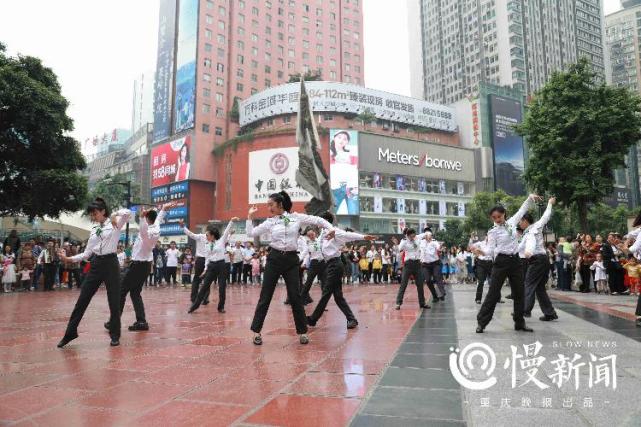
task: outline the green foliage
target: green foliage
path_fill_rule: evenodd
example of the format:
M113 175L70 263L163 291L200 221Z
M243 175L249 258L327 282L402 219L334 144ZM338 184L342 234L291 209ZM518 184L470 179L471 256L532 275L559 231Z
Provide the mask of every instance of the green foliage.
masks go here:
M366 108L360 113L355 117L361 122L364 127L368 124L375 121L376 117L374 113L368 108Z
M239 111L239 106L240 98L238 97L234 97L232 108L229 113L229 116L232 122L237 123L239 122L239 116L240 118Z
M322 80L322 71L319 69L315 70L309 70L302 75L303 79L306 81L318 81ZM293 83L300 82L301 77L301 73L295 73L289 75L288 83Z
M641 98L626 89L610 87L596 83L595 75L586 59L582 59L577 64L570 66L567 72L556 72L530 103L524 122L516 128L520 134L527 138L529 157L524 177L529 186L537 191L555 195L565 206L575 206L582 231L590 232L588 220L588 206L599 202L613 191L614 170L625 166L624 159L629 147L641 139Z
M449 247L456 246L467 247L469 240L469 234L464 229L463 223L457 219L448 219L445 223L445 230L439 230L435 232L435 239Z
M124 207L126 207L127 197L127 189L126 185L121 185L116 183L125 183L131 179L126 174L117 174L112 177L108 175L103 179L97 182L91 192L90 199L94 199L96 197L100 197L104 199L109 207L113 210ZM140 187L139 183L132 181L131 184L131 195L136 194L140 192ZM136 202L134 201L132 195L132 202Z
M587 218L588 225L587 232L593 236L600 234L605 238L609 232L618 232L622 234L627 234L627 218L633 214L629 210L622 206L615 208L602 204L589 206ZM575 236L582 231L576 209L564 207L557 207L554 212L548 227L555 232L556 236L563 236L570 237Z
M8 57L4 45L0 45L0 215L25 215L32 219L46 215L54 217L65 211L76 211L82 208L87 195L87 182L77 171L85 168L86 164L76 141L67 135L73 128L73 121L66 113L68 102L63 96L56 76L51 69L44 67L39 59L28 56Z
M491 193L489 192L481 192L476 194L471 202L468 206L467 216L463 225L463 228L468 235L473 232L477 232L481 235L493 226L492 222L489 217L489 212L494 206L501 205L505 207L508 215L516 213L524 201L526 197L518 197L509 195L500 189L499 191Z

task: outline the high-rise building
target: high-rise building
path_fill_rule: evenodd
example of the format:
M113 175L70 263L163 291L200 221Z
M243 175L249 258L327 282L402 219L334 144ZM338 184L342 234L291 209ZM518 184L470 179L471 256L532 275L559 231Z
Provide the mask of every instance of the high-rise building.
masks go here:
M154 74L151 70L146 72L142 73L134 80L133 89L132 120L131 130L133 134L139 129L149 123L153 123L154 86Z
M560 69L584 56L588 57L599 74L605 75L603 46L602 5L600 0L555 0L543 1L521 0L409 0L409 28L420 27L420 64L412 61L411 68L412 76L422 76L423 86L412 85L413 95L435 102L450 104L467 97L478 97L479 83L487 83L502 86L509 86L529 94L543 86L553 71Z
M321 79L362 85L364 80L363 57L363 16L361 0L161 0L154 110L154 146L152 150L152 187L168 187L157 191L158 195L172 192L171 183L186 181L180 192L185 209L181 211L187 223L201 224L214 217L216 181L218 164L212 152L215 147L236 136L239 129L237 103L264 89L287 82L292 74L307 72L320 72ZM173 232L168 225L165 234Z

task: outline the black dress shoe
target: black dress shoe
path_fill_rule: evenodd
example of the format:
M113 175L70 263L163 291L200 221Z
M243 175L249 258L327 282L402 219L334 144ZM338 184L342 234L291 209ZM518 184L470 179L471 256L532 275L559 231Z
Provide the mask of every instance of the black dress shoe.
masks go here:
M517 326L515 324L515 330L517 331L530 332L534 332L533 329L525 325Z
M104 328L109 331L110 329L110 324L109 322L105 322L104 324Z
M481 304L481 300L476 300L476 304Z
M522 315L526 318L531 318L531 313L525 313Z
M424 304L419 308L425 309L429 309L432 307L427 304Z
M225 310L224 308L218 308L218 309L217 311L222 314L227 312Z
M559 317L555 314L553 315L545 315L540 317L539 320L542 321L551 321L559 319L557 318Z
M438 297L433 297L432 300L433 303L435 303L439 302L440 298Z
M510 293L510 295L508 295L507 294L506 299L513 299L513 297Z
M192 305L188 311L188 314L190 314L194 312L198 309L198 306L194 305Z
M149 330L149 326L147 322L136 322L127 328L130 331L147 331Z
M60 341L57 345L58 348L62 348L68 344L68 343L77 338L78 338L78 334L76 333L70 336L65 335Z
M347 329L353 329L357 327L358 325L358 321L354 319L355 320L349 320L347 323Z
M120 345L119 338L115 337L111 337L110 346L115 347Z
M476 329L476 333L484 333L484 327L483 327L479 325L478 325Z
M306 316L307 324L309 326L315 327L317 323L311 316Z
M286 305L290 305L290 303L289 299L288 299L284 301L285 306Z
M207 300L206 300L202 302L202 305L208 305L210 302Z

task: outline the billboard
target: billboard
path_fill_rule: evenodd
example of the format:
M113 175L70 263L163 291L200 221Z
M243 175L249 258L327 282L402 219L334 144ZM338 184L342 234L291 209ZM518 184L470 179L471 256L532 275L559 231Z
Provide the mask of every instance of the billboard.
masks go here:
M151 169L152 177L151 187L153 188L189 179L191 170L190 154L192 135L187 135L153 147L151 154Z
M179 11L177 45L174 115L175 121L174 132L178 133L187 129L193 128L194 124L196 103L196 62L198 18L198 0L179 0Z
M338 215L358 215L360 211L358 194L359 182L359 147L358 140L359 136L358 131L337 129L330 129L330 142L329 146L330 154L330 183L336 205L335 212Z
M174 49L176 25L175 24L176 6L176 0L160 0L160 7L157 56L157 63L154 92L154 116L153 141L158 142L168 137L171 133L171 122L173 83Z
M249 153L249 175L248 202L250 205L267 203L270 194L284 190L288 192L293 202L306 202L311 200L311 195L300 187L296 180L296 172L299 163L298 152L298 147L283 148L254 151Z
M387 120L418 126L450 132L454 132L458 129L454 108L432 103L426 101L367 88L346 83L323 81L311 81L304 83L314 112L338 112L358 114L368 110L378 119ZM256 94L241 102L239 106L240 117L239 122L242 126L276 115L296 113L299 107L300 83L293 83L273 87Z
M526 190L523 179L524 167L524 149L523 138L516 133L514 126L522 122L522 107L519 101L495 95L490 95L492 131L492 141L494 154L495 180L496 189L501 189L511 195L524 195Z
M163 204L172 201L178 205L168 211L165 217L165 222L160 225L161 236L178 236L184 234L178 223L181 219L189 226L189 210L188 206L189 186L189 181L175 183L154 188L151 191L151 200L153 204Z

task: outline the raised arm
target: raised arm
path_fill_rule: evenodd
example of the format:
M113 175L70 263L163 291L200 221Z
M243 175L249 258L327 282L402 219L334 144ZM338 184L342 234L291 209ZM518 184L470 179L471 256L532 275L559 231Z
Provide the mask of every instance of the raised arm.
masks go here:
M99 237L91 235L83 252L71 257L65 257L67 256L61 257L63 261L67 260L74 263L80 262L80 261L89 259L93 253L92 249L95 245L93 241Z
M533 224L533 227L537 229L538 230L543 229L550 219L552 214L553 206L555 204L556 200L555 198L550 198L546 209L541 217L538 221Z
M228 224L221 237L220 241L225 247L229 238L233 232L233 226L234 222L238 220L240 218L234 217L233 217Z
M308 225L317 226L325 229L331 231L335 230L332 224L322 218L316 216L296 213L296 216L301 224L302 225Z
M533 200L539 196L534 195L530 195L524 202L521 206L519 210L511 217L506 221L515 228L518 223L529 209Z
M119 230L128 222L131 216L131 211L128 209L121 209L116 212L117 218L118 216L116 223L115 228Z

